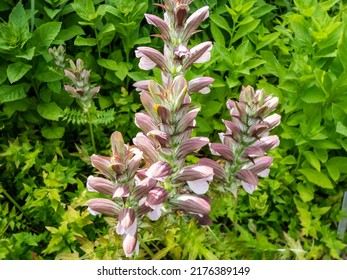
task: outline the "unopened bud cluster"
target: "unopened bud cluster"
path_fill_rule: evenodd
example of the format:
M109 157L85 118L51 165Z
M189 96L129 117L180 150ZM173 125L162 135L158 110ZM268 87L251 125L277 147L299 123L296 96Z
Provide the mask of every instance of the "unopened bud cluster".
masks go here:
M71 60L69 61L71 69L65 69L64 72L67 78L72 82L74 86L64 85L66 91L68 91L73 97L77 99L84 110L88 111L94 97L94 95L100 91L100 86L92 87L89 79L91 71L84 68L84 63L81 59L77 59L76 64Z
M61 69L64 69L66 65L66 56L65 49L63 45L59 45L58 47L49 48L49 52L52 56L54 60L56 66Z

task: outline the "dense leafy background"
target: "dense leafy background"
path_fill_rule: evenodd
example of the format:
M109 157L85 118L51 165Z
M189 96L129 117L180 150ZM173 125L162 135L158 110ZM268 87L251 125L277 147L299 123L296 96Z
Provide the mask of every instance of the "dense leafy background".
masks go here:
M215 41L211 61L190 71L187 76L209 75L215 78L211 94L193 96L195 102L202 106L195 135L207 135L215 141L219 132L225 129L220 119L229 118L225 105L226 99L237 98L243 84L260 88L281 98L278 112L282 117L282 122L275 132L280 136L281 145L272 152L274 161L269 178L262 180L258 190L251 196L241 191L237 203L231 195L226 193L221 194L211 188L213 225L204 229L182 217L177 220L163 219L155 223L146 222L142 225L140 259L335 259L346 258L347 235L339 236L337 232L338 224L344 217L341 207L347 179L347 7L346 1L330 0L289 1L195 0L192 9L208 4L211 12L210 17L200 28L204 31L193 36L192 45L207 40ZM144 12L162 14L162 10L146 0L44 0L28 1L2 0L0 7L0 259L123 259L121 240L113 230L116 222L113 218L93 217L86 211L85 202L94 195L85 190L86 179L93 171L88 158L93 152L87 126L75 101L64 89L63 85L69 83L62 70L55 66L47 49L64 43L68 59L83 58L87 69L92 69L91 81L102 88L93 106L93 124L98 153L107 155L109 147L109 137L114 130L121 130L128 142L138 131L133 122L134 113L142 109L138 95L132 86L133 82L153 76L159 77L159 73L145 73L138 68L138 60L134 56L134 49L140 45L149 45L161 49L162 42L149 36L157 31L144 21Z

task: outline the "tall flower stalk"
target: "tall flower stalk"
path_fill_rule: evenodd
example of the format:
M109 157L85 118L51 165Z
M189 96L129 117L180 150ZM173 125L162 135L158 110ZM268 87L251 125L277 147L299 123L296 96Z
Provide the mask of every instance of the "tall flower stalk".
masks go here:
M258 185L258 176L266 175L268 169L272 162L272 158L265 155L267 151L279 144L278 136L268 136L268 132L280 122L279 115L271 114L278 102L277 98L270 96L266 97L262 91L255 91L250 87L243 88L239 102L229 100L227 104L233 121L225 120L226 132L220 133L221 143L211 143L207 137L192 137L191 134L196 125L195 119L200 109L192 103L190 95L194 93L209 94L209 87L214 80L209 77L199 77L188 81L185 77L187 70L195 64L207 62L211 57L212 41L203 42L195 46L189 45L189 39L198 32L197 28L209 15L208 7L202 7L189 16L189 6L194 0L163 0L163 4L157 4L164 9L164 18L149 14L145 14L146 21L157 28L161 34L153 35L163 39L164 47L162 52L150 47L138 47L134 54L139 58L139 67L144 70L158 68L161 72L161 82L150 80L138 81L133 85L140 93L140 99L145 110L135 114L135 124L141 130L133 140L134 146L126 145L120 132L114 132L111 137L112 153L110 157L95 155L91 157L93 166L98 169L99 176L89 176L87 184L87 189L108 195L110 199L102 198L95 198L88 201L88 208L92 214L100 213L113 216L119 221L115 231L123 237L123 249L127 257L138 251L138 230L145 215L151 220L158 220L161 216L179 213L185 213L195 218L201 225L208 225L213 222L209 217L211 199L207 195L211 181L215 179L224 191L229 191L236 195L241 186L251 194ZM187 155L195 155L202 147L209 145L212 154L222 157L224 163L220 164L208 158L203 158L196 164L190 164L186 161Z

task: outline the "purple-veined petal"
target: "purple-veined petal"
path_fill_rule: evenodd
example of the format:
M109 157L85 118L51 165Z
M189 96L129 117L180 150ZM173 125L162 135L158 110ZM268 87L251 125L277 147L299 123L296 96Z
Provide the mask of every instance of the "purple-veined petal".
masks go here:
M212 168L213 170L214 176L213 174L213 179L224 181L222 180L226 180L226 175L224 170L216 161L206 158L201 158L198 164L201 165L208 166Z
M197 115L200 110L201 109L197 108L190 111L183 116L178 123L176 129L178 133L182 133L183 132L188 128L194 126L194 121Z
M197 77L199 78L192 79L192 80L188 82L188 93L191 94L189 93L199 92L203 94L206 94L210 92L210 88L208 86L212 84L214 80L213 78L207 77Z
M123 250L126 256L126 257L130 258L135 251L136 256L137 254L138 256L139 248L139 243L138 243L136 235L124 234L122 239L123 245Z
M146 205L152 208L152 206L161 204L166 201L166 199L169 193L168 192L168 191L160 187L155 187L149 191L147 195L146 201Z
M146 161L151 164L157 162L158 160L158 154L154 145L152 141L142 133L138 133L134 139L133 138L133 143L143 152L143 156Z
M233 152L231 150L227 145L219 143L211 143L210 146L211 153L214 155L222 156L222 157L230 162L233 162L234 158Z
M245 169L240 169L242 170L237 171L236 175L234 176L238 179L250 185L251 186L257 186L258 182L258 178L256 175L256 174L249 170Z
M119 213L118 222L116 230L117 234L122 235L122 234L126 234L135 235L137 230L137 222L136 215L135 211L131 208L123 208Z
M196 30L199 26L209 15L209 7L207 6L201 8L196 11L187 19L184 30L184 41L187 41L190 37Z
M126 155L127 149L126 145L124 143L123 137L121 133L117 131L116 131L112 133L111 138L112 153L114 158L121 161L122 162Z
M130 193L130 190L128 186L123 184L119 184L116 189L112 197L114 198L117 197L128 197Z
M88 210L92 215L96 215L100 213L113 216L117 216L120 212L121 209L119 205L112 201L113 200L102 198L94 198L87 201Z
M160 161L151 165L147 171L146 170L146 175L151 178L160 181L164 181L166 177L170 175L172 171L170 164L166 162Z
M158 129L158 128L153 121L153 119L146 113L136 113L135 116L135 125L142 130L143 133L146 134L151 131L154 130Z
M89 191L102 193L108 195L113 196L114 193L116 189L116 187L113 182L107 179L100 177L89 176L87 180L87 188Z
M195 63L203 63L209 61L211 54L210 52L212 48L212 42L208 41L209 42L204 42L199 44L191 49L190 51L191 55L185 60L184 64L184 68L187 69L192 65Z
M135 50L136 57L140 58L140 60L139 67L144 70L150 70L157 66L162 70L164 71L168 71L166 66L165 59L162 53L152 48L148 47L138 47L136 51Z
M141 91L143 90L148 91L148 87L150 80L144 80L136 82L132 85L136 88L137 91Z
M157 27L165 40L169 40L170 36L170 30L166 22L162 19L154 15L150 14L145 14L145 17L148 23Z
M192 195L184 194L172 199L171 199L170 203L175 207L181 210L192 213L201 214L207 214L209 213L211 209L210 205L208 201L201 197L196 196Z
M180 146L177 152L177 157L180 158L184 158L188 155L195 151L197 151L201 149L201 148L209 143L209 139L206 137L194 137L184 141Z
M257 158L254 159L254 163L252 163L246 168L255 174L258 174L264 171L265 170L267 170L272 163L273 161L272 157L268 156L265 156Z

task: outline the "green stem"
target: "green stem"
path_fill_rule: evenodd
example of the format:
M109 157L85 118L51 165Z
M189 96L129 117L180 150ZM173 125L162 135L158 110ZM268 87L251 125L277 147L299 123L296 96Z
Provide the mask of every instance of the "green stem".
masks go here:
M35 20L34 14L36 13L34 13L35 9L35 0L31 0L31 32L35 31L34 30Z
M96 154L96 148L94 135L93 126L91 120L91 118L89 110L87 110L87 117L89 126L89 130L92 144L93 149L93 153Z

